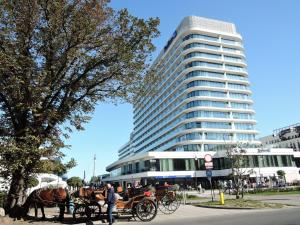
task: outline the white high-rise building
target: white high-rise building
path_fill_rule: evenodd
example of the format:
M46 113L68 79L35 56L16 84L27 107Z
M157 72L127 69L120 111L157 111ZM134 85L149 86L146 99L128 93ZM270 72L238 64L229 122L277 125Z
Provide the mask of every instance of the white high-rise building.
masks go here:
M157 88L155 86L155 95L151 94L142 98L134 107L134 129L130 137L130 141L119 150L119 160L106 168L111 174L110 180L124 180L141 178L158 179L162 177L169 178L189 178L205 176L203 156L208 153L214 156L214 171L217 167L214 176L223 176L228 175L228 164L224 158L224 146L230 144L244 143L249 148L254 148L261 143L254 138L258 132L255 128L256 121L254 117L255 112L253 106L245 56L241 35L237 32L234 24L226 22L193 16L184 18L157 58L153 65L162 80ZM255 167L255 150L249 158L251 166Z

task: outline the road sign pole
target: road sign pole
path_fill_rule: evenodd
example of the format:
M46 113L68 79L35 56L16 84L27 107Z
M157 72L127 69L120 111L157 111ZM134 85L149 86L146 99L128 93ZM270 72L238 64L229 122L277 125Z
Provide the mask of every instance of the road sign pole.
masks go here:
M212 203L214 201L213 194L212 186L211 177L208 177L210 184L211 193Z
M206 154L204 157L206 170L206 175L210 183L210 187L211 191L212 203L214 200L214 195L212 185L211 179L212 175L213 163L212 156L210 154Z

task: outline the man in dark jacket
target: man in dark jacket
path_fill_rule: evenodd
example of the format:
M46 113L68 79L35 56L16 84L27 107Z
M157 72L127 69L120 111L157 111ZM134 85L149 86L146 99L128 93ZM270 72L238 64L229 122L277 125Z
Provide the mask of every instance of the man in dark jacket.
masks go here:
M107 183L107 206L108 204L107 209L107 218L109 225L112 225L113 222L112 211L115 205L115 198L114 189L110 183Z

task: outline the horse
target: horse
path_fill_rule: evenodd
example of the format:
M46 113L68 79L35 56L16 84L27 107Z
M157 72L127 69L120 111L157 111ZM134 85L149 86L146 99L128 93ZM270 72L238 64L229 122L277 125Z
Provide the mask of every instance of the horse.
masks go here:
M28 213L31 206L33 206L35 210L35 218L37 218L38 211L37 210L39 206L41 209L42 215L42 219L44 220L45 219L44 206L48 207L52 207L56 205L58 205L60 209L59 220L63 220L64 216L65 206L69 207L70 199L69 193L65 189L61 188L56 188L52 189L48 188L41 188L33 191L28 197L22 207L23 209L23 216L26 217Z
M81 187L80 189L72 193L71 195L73 198L90 199L102 200L106 198L106 188L92 189L94 188L85 188ZM99 198L101 199L96 199Z

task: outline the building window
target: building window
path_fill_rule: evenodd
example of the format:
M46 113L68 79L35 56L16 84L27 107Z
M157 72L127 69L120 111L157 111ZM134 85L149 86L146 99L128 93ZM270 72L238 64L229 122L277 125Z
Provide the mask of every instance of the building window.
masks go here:
M223 64L215 63L206 62L202 61L195 61L191 62L185 65L186 70L187 68L199 66L206 67L218 68L222 68L223 66Z
M173 163L174 171L184 171L188 168L186 168L185 160L183 159L173 159Z
M186 45L184 48L184 50L191 48L203 48L207 49L220 50L220 46L218 46L206 44L195 42L196 43L191 43Z
M202 100L204 101L198 100L194 101L192 101L188 103L187 102L186 108L188 108L200 106L213 107L225 108L229 105L228 104L227 102L215 101L210 101Z
M211 72L199 70L195 70L190 72L186 75L186 79L193 77L199 76L200 77L209 77L220 78L224 78L224 73Z
M174 169L173 164L173 160L171 159L160 159L160 171L173 171Z
M187 59L193 57L199 57L208 58L217 59L221 59L221 55L217 54L213 54L200 52L191 52L184 56L184 59Z
M193 91L187 94L187 98L198 96L204 96L217 97L226 98L227 96L226 92L212 91L196 90L198 91Z
M188 145L183 145L184 152L185 151L201 151L201 144L192 144Z
M253 124L245 123L235 123L235 129L242 130L253 130L254 128Z
M187 88L193 87L196 86L203 86L214 87L218 87L225 88L225 83L223 82L206 81L203 80L197 80L193 81L187 84Z
M219 41L218 37L216 37L200 34L190 34L186 36L183 38L183 42L184 41L191 39L200 39L212 41Z

